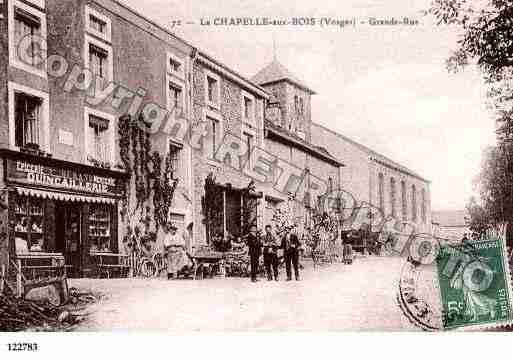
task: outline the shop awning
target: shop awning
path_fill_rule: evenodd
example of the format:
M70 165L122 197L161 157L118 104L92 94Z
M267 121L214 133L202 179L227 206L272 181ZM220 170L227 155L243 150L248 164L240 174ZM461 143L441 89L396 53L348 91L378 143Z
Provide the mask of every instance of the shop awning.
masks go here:
M59 200L63 201L78 202L101 203L114 204L116 201L116 199L108 197L92 196L62 192L46 190L40 190L31 188L23 187L16 187L16 191L21 195L30 196L40 198Z

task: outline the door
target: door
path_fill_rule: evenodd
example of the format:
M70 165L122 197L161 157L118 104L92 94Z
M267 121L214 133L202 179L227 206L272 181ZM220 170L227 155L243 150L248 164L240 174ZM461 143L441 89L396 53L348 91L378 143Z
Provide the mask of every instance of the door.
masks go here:
M57 203L56 216L56 233L59 241L61 241L64 248L63 252L65 258L65 262L68 267L68 271L67 272L69 277L81 277L82 271L82 246L81 219L81 205L60 202Z

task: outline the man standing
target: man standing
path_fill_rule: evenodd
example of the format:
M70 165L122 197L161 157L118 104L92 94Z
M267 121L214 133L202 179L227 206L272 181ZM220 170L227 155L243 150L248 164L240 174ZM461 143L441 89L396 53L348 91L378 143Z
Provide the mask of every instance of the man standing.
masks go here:
M297 233L296 226L292 226L291 230L287 230L287 232L284 237L282 241L282 246L281 246L284 251L285 262L287 275L287 281L291 281L292 279L291 267L294 267L295 278L298 282L300 280L299 271L299 254L300 242Z
M264 239L263 243L264 249L263 251L264 255L264 263L266 270L268 281L272 281L273 279L278 282L278 250L279 244L278 242L272 233L272 229L271 225L266 225L265 230L266 233Z
M250 232L247 237L247 243L249 251L251 272L251 282L258 282L257 277L259 264L259 260L261 253L261 248L262 246L260 240L257 235L257 229L256 225L250 225Z

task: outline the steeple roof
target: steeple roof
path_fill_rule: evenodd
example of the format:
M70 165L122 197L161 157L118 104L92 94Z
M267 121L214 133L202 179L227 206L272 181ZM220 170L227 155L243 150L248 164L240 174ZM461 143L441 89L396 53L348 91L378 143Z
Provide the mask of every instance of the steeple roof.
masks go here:
M275 59L271 63L257 73L252 79L253 82L257 84L262 86L268 84L280 81L287 81L303 89L312 94L315 94L315 92L300 80L288 70L288 69Z

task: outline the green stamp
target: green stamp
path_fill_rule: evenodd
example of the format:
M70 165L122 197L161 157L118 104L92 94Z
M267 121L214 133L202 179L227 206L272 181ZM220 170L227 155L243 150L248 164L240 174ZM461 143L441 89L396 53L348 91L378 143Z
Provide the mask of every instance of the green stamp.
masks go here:
M469 242L455 246L442 246L437 261L437 272L441 296L442 312L442 323L443 329L452 329L468 327L479 327L504 325L511 322L512 317L511 294L511 281L504 240L497 236L489 236L486 240Z

